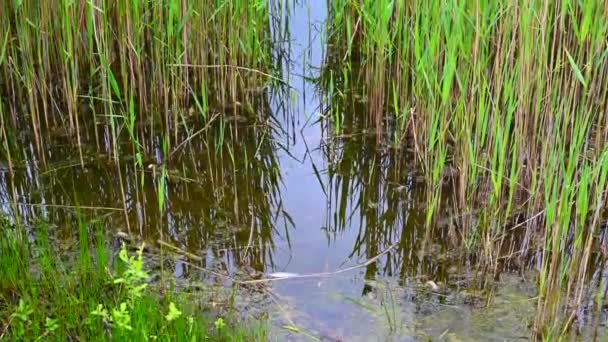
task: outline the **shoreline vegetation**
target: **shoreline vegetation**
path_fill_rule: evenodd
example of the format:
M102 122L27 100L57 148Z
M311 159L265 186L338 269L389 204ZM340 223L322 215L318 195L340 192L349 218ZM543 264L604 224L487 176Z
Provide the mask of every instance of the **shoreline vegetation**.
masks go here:
M196 294L177 290L170 280L157 280L145 267L149 265L143 252L144 244L137 249L123 245L117 250L111 248L105 236L104 227L98 223L82 224L79 228L79 240L70 248L65 249L51 237L50 227L42 222L28 229L11 224L6 218L2 218L1 225L3 234L0 238L0 304L0 340L20 341L113 340L148 341L268 341L268 328L261 323L252 323L248 326L234 316L216 316Z
M429 232L434 229L438 212L448 196L457 212L465 214L456 222L459 229L460 248L475 252L490 274L497 272L505 260L535 259L540 272L537 318L533 327L538 338L550 340L566 334L583 311L600 312L605 300L603 271L608 251L605 235L608 158L608 9L601 1L556 1L552 2L516 1L344 1L329 2L328 48L321 86L326 105L323 115L330 121L327 135L352 131L354 127L368 127L377 132L378 142L394 147L414 149L428 185L426 225ZM527 236L516 244L509 244L512 234ZM452 194L442 193L446 183L452 184ZM359 115L351 115L356 105L363 108ZM479 215L466 215L475 210Z
M276 47L275 41L281 41L280 20L289 7L281 1L157 1L28 1L7 1L0 6L0 14L4 20L0 25L0 85L4 154L11 165L10 146L16 142L11 130L28 129L37 152L42 156L49 133L60 128L75 146L90 144L109 154L117 161L125 154L150 154L149 146L157 133L163 136L170 149L192 138L199 129L205 132L212 126L227 126L228 117L245 116L264 122L268 119L255 117L267 112L258 108L269 89L285 84L279 67L285 53ZM201 126L189 127L194 116Z
M539 274L534 339L552 340L568 335L586 312L599 315L606 303L608 247L606 200L608 164L608 7L600 0L576 1L336 0L327 2L328 17L324 25L324 59L316 85L321 104L319 122L329 149L340 150L350 135L374 134L374 156L366 155L370 170L378 166L375 158L388 151L391 157L381 166L396 173L402 164L415 164L426 186L425 238L440 234L440 212L452 205L451 248L471 257L491 279L502 270L536 269ZM89 158L105 158L116 165L120 203L112 207L123 214L125 227L131 234L129 204L152 203L162 225L156 233L164 240L168 183L179 176L181 181L193 181L192 174L175 175L171 164L184 165L189 157L195 174L204 174L218 203L231 203L236 222L249 215L250 240L271 236L273 231L254 230L255 223L274 221L269 208L280 208L279 185L281 178L273 136L282 129L278 112L291 112L292 93L284 67L289 64L289 19L296 2L276 0L190 1L52 0L44 1L5 1L0 4L0 145L2 171L10 176L30 163L43 170L57 147L70 146L83 169ZM78 227L79 250L72 265L61 261L42 227L31 242L15 188L7 185L7 204L14 215L2 222L0 242L0 336L16 339L96 337L179 340L268 339L265 328L249 331L224 320L199 320L199 311L176 292L155 296L146 284L139 253L123 251L112 261L101 232L84 225ZM153 184L156 197L144 199L144 184ZM238 207L239 199L256 192L264 194ZM245 177L254 184L243 189L236 184ZM203 151L204 162L194 157L193 148ZM126 163L132 171L122 173Z
M47 162L56 160L64 145L76 156L76 167L89 167L102 158L115 164L121 203L105 207L52 207L43 205L31 211L61 210L74 211L77 222L81 222L80 210L93 212L124 211L124 230L131 231L128 202L151 203L161 218L166 211L166 192L172 177L168 163L179 164L193 148L209 148L204 176L215 197L236 196L236 185L243 177L277 177L259 170L276 162L268 152L273 126L268 94L285 85L279 66L285 56L274 42L283 40L279 20L290 4L279 1L81 1L5 1L0 4L0 147L2 171L11 177L24 169L29 161L34 160L52 176L61 171L47 168ZM261 321L248 325L234 317L216 317L209 303L201 303L197 296L172 289L170 280L161 285L149 282L142 255L123 248L117 256L106 240L113 233L98 226L60 227L79 237L74 250L61 248L62 241L49 241L49 230L56 230L60 222L31 223L43 218L22 215L25 211L12 182L11 200L3 204L11 215L0 227L0 340L81 340L268 341L268 328ZM261 201L254 205L263 221L266 202ZM152 182L156 192L148 199L144 187ZM241 120L258 128L238 128ZM235 173L241 167L251 170L244 175ZM223 174L226 167L234 169L228 176ZM160 246L160 258L168 255ZM227 190L218 186L229 181ZM162 225L157 232L163 237Z

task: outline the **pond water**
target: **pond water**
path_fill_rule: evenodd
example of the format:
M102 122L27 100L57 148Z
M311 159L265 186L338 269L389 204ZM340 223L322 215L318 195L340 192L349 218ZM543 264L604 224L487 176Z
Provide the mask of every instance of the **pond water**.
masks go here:
M23 151L23 161L12 175L4 168L0 180L1 211L31 221L41 218L57 226L57 236L67 247L75 241L74 227L80 217L102 218L111 234L120 232L153 245L159 240L203 258L194 268L181 257L172 261L175 277L185 289L195 279L224 286L228 292L237 291L235 306L249 319L269 318L272 336L278 340L365 341L407 341L414 340L485 341L525 340L530 337L536 305L535 270L512 272L506 265L495 279L487 279L473 257L451 248L454 231L451 215L447 209L439 213L439 229L430 237L425 228L427 190L411 151L377 147L374 136L354 131L349 137L332 138L318 121L321 105L314 77L318 77L324 58L322 28L326 7L298 4L290 18L290 61L286 65L294 99L287 110L277 98L269 107L277 121L270 130L243 125L235 145L214 151L213 142L195 138L184 146L172 146L176 152L169 161L164 214L158 210L158 180L163 142L153 134L147 144L157 157L147 160L144 172L136 171L128 157L117 164L95 146L92 133L83 139L83 166L77 151L58 132L50 130L44 162L39 159L33 145ZM286 279L250 282L275 277Z

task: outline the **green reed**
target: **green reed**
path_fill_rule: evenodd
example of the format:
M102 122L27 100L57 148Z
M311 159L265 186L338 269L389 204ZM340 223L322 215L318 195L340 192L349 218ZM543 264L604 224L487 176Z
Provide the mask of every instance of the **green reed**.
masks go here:
M204 234L211 235L210 227L225 220L224 225L246 226L250 242L258 242L261 249L242 255L261 264L272 251L271 225L280 206L277 184L280 180L272 138L274 128L267 92L284 86L280 70L285 51L277 51L275 44L286 32L274 18L289 10L281 1L157 1L96 0L88 1L49 0L45 1L11 1L0 4L0 118L1 160L7 161L10 171L11 220L30 222L29 213L17 203L19 183L29 184L32 180L20 173L20 167L32 160L40 160L45 171L33 177L57 176L48 182L53 191L36 193L32 200L57 202L49 197L66 196L77 203L84 194L76 190L78 180L58 174L44 163L58 161L63 142L58 143L57 136L68 137L70 148L77 148L80 165L89 167L92 155L105 154L114 160L113 166L104 169L114 186L95 189L96 195L86 199L95 203L106 202L113 212L121 201L125 230L132 234L132 225L137 225L139 237L165 240L166 215L173 201L199 202L202 209L197 215L177 220L177 225L205 225ZM93 331L70 326L89 315L90 306L73 306L71 294L54 294L49 287L34 290L45 292L49 308L24 320L37 326L32 336L43 336L44 316L51 309L75 311L66 323L70 331L62 330L59 337L108 335L99 324ZM152 333L165 323L163 319L170 297L148 295L141 304L142 310L132 308L134 331ZM90 293L75 288L74 296L96 299L108 307L103 293L105 266L101 263ZM193 326L199 331L188 336L185 318L179 331L160 331L159 339L205 337L211 331L195 320ZM16 277L12 285L24 288L19 294L27 308L39 306L28 286ZM218 339L251 339L234 326L217 334ZM0 316L1 325L5 327L18 303L14 297ZM58 210L51 216L59 222L74 222L71 212ZM56 287L72 281L70 273L59 273L54 281ZM2 260L19 259L8 249L0 247ZM183 184L192 182L204 190L191 193ZM40 246L29 246L19 239L18 244L37 252ZM9 338L19 339L31 337L16 335L11 327ZM135 213L136 206L142 209L145 223ZM218 214L216 208L231 208L235 211ZM84 252L77 260L90 260ZM13 229L21 234L26 230L20 226ZM72 176L78 178L84 175L76 171ZM30 136L34 150L28 150ZM262 330L257 338L266 340ZM161 259L168 254L161 248Z
M608 12L600 1L573 2L495 1L345 1L329 1L327 72L333 76L331 87L322 86L331 125L339 130L353 113L341 108L343 102L331 100L347 92L335 78L343 70L352 70L351 65L358 65L357 72L343 76L367 98L368 126L376 130L383 143L414 148L429 185L427 226L431 229L441 202L442 185L449 170L458 171L450 178L456 185L457 210L465 213L481 207L477 220L460 221L463 244L479 246L490 269L496 269L502 245L517 215L526 218L518 225L541 237L541 244L519 246L523 250L541 249L542 253L539 302L536 328L539 336L549 337L563 334L576 318L575 312L584 302L585 287L590 279L594 262L599 258L597 233L603 223L606 185L605 180L608 134L608 45L606 40Z
M271 86L278 73L276 66L280 64L273 55L273 36L270 8L283 9L270 1L144 1L56 1L8 1L0 5L0 13L4 19L0 25L0 91L9 99L5 110L21 122L29 123L38 151L44 150L43 130L59 127L68 131L78 146L82 144L82 126L107 127L111 141L111 152L116 160L121 154L119 142L127 125L129 139L142 141L146 137L144 131L153 132L161 131L171 137L170 146L178 145L180 129L192 130L187 123L190 116L199 114L204 121L223 119L223 116L209 116L209 107L235 115L239 106L246 105L256 93L252 90ZM103 146L104 137L95 129L95 142Z

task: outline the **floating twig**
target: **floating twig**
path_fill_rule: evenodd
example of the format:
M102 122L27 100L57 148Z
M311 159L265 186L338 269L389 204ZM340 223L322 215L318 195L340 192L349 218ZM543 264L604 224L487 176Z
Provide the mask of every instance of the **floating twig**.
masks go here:
M242 284L252 284L268 282L289 279L317 278L330 276L354 270L360 268L365 267L373 263L396 247L399 243L398 241L390 246L385 250L379 254L366 261L366 262L349 267L330 272L313 273L309 274L295 275L288 277L283 277L267 278L251 280L241 281L236 281L237 283Z

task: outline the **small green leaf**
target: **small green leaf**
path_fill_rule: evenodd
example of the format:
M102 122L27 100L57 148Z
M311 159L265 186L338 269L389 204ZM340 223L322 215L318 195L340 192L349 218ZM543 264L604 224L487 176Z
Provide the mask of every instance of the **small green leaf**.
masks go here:
M167 315L165 316L166 320L170 322L173 321L178 318L182 315L182 312L178 310L173 302L171 302L169 306L169 311Z
M121 97L120 93L120 89L118 83L115 78L111 70L108 67L107 72L108 79L110 83L110 85L111 87L116 96L119 98Z
M301 333L301 331L298 327L291 325L284 325L283 328L290 331L297 333Z
M56 319L52 319L48 317L47 316L45 323L45 330L50 333L51 333L58 329L59 325L58 324L58 320Z
M566 53L570 64L574 72L576 77L582 84L586 89L586 83L583 75L580 69L568 51L566 49Z
M217 319L214 324L217 330L221 330L225 327L225 323L223 319L221 317Z
M97 308L93 311L91 313L92 315L99 316L105 318L109 317L108 316L108 311L104 308L103 304L98 304Z

